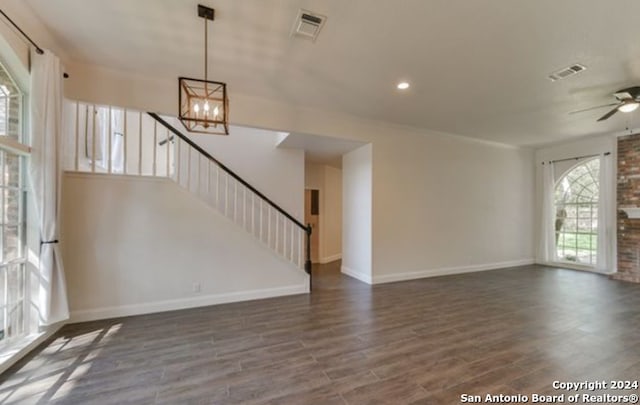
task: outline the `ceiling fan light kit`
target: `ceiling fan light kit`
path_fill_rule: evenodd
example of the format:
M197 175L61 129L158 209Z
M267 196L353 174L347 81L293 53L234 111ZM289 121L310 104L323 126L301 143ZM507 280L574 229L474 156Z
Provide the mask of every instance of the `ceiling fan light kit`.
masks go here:
M629 88L623 89L616 92L612 95L619 101L615 103L597 106L581 110L569 112L569 114L579 113L593 110L613 106L614 108L598 119L597 122L607 120L619 111L625 113L629 113L634 111L640 107L640 86L635 86Z
M619 112L627 113L635 111L640 105L639 101L628 101L630 102L626 102L618 107Z

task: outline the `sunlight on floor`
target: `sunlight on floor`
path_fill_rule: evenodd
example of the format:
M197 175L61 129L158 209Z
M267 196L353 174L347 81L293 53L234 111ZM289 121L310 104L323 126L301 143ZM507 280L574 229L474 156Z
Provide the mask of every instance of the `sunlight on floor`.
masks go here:
M61 337L52 342L40 352L41 358L32 360L19 370L13 377L0 391L0 404L36 403L62 399L71 393L81 379L88 374L101 351L119 331L123 324L115 324L110 326L74 336L67 336ZM78 351L78 355L72 355L74 351Z

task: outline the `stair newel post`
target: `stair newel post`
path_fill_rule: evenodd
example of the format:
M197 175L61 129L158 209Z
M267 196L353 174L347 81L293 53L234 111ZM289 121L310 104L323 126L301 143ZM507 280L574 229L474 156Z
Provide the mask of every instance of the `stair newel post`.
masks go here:
M307 224L306 231L306 252L305 271L309 274L310 278L310 291L311 289L312 272L311 251L311 240L312 228L311 224Z

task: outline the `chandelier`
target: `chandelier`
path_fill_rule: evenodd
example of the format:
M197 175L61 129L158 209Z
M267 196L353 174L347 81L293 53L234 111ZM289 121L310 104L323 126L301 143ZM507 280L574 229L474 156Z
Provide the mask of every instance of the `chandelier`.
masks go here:
M228 135L228 98L226 88L226 83L208 80L208 22L214 20L215 11L211 8L198 4L198 16L204 19L204 80L183 77L179 77L179 118L187 130L191 132L224 135Z

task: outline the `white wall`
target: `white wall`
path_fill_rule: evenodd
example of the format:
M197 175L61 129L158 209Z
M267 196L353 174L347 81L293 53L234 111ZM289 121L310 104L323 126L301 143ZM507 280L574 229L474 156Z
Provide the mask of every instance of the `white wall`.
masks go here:
M328 263L332 261L339 260L342 256L342 170L329 166L320 164L308 163L305 166L305 189L318 189L320 194L319 231L319 263Z
M67 54L65 50L55 39L51 33L41 21L33 12L30 6L21 0L4 0L2 3L2 10L40 46L45 49L52 49L63 61L68 60ZM28 70L30 57L30 46L24 37L15 29L2 17L3 22L0 26L0 46L5 50L5 46L10 47L13 51L12 59L23 66ZM28 72L15 78L20 81L25 81L19 84L24 88L28 85L29 79ZM10 73L14 74L17 72L13 71Z
M321 190L324 186L324 174L323 165L319 164L305 162L305 189L314 189Z
M565 159L577 157L597 154L605 152L611 152L614 158L617 154L617 137L614 135L607 135L605 136L593 137L575 141L538 148L535 152L536 168L540 169L541 163L544 161Z
M230 136L194 134L184 131L181 123L176 119L171 119L170 123L219 161L232 170L257 189L300 221L304 222L304 151L300 150L286 149L276 147L279 135L277 132L252 128L236 126L230 126Z
M61 243L66 273L73 321L119 316L304 292L308 291L308 275L282 259L247 233L168 179L65 173L63 186ZM193 292L193 283L201 283L201 293Z
M373 244L374 282L384 282L436 275L514 266L533 262L533 208L534 186L533 154L531 150L492 145L444 135L427 136L403 134L402 138L385 137L374 144L374 229Z
M343 221L342 242L343 240L342 272L368 283L372 283L372 202L373 189L372 176L372 145L369 144L343 155L343 190L342 195Z

